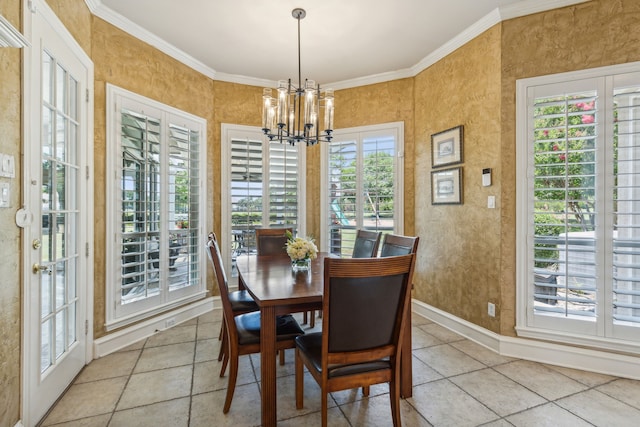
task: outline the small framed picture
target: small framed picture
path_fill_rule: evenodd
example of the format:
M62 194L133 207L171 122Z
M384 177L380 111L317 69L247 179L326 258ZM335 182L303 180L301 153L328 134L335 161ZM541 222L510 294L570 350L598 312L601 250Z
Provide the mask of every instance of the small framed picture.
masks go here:
M432 149L432 167L437 167L461 163L463 160L463 126L462 125L431 135Z
M462 204L462 168L459 167L434 171L431 172L432 191L432 205L443 204Z

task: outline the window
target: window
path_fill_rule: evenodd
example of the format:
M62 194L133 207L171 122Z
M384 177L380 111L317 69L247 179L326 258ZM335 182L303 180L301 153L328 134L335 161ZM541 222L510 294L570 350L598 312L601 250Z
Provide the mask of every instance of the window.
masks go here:
M356 229L362 229L401 234L403 230L403 141L403 123L392 123L381 125L348 129L336 131L331 142L323 145L322 165L323 177L321 200L322 212L321 235L321 249L340 256L351 256L355 240Z
M518 240L518 332L522 335L635 352L640 351L640 63L523 80L518 82L518 235L523 237Z
M305 234L304 222L305 154L305 144L293 146L285 143L265 140L260 128L222 124L222 159L229 159L222 162L222 230L229 230L229 234L221 237L222 247L229 249L223 253L224 261L235 275L233 268L235 257L240 254L255 252L255 229L261 227L292 227L295 233Z
M205 206L206 184L205 165L200 162L206 158L206 121L108 84L108 111L112 112L108 118L108 177L114 177L107 182L109 216L107 227L108 244L107 301L107 328L118 327L201 297L205 292L203 247L205 234L201 207Z

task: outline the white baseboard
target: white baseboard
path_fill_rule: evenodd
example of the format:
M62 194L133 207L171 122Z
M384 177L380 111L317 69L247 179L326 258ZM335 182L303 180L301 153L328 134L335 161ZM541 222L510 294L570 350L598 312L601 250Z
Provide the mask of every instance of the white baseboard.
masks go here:
M21 421L20 419L15 425L14 427L24 427L24 426Z
M540 341L522 338L503 336L495 333L417 300L412 300L412 312L426 318L471 340L501 355L553 365L576 369L586 370L603 374L638 380L640 379L640 357L631 356Z
M213 296L197 301L155 317L149 320L135 324L118 331L94 340L94 358L100 358L130 345L140 340L148 337L160 331L167 329L175 324L176 325L197 317L213 310L215 305Z
M503 336L464 320L417 300L412 300L412 312L428 319L501 355L559 366L584 370L631 379L640 380L640 357L619 354L515 337ZM208 312L222 310L220 298L216 296L201 300L149 320L98 339L94 341L94 353L96 358L102 357L167 328L167 319L175 319L176 324L192 319ZM22 427L20 422L14 427Z

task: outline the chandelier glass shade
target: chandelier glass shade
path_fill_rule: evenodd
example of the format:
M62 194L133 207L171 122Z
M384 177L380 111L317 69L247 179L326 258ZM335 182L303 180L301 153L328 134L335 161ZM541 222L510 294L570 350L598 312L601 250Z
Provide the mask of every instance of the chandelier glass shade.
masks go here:
M300 21L307 15L303 9L297 8L292 11L292 15L298 22L298 85L293 84L291 79L278 81L278 86L274 93L272 88L263 88L262 131L272 141L287 142L293 145L302 141L307 145L314 145L320 141L329 142L332 138L334 115L334 95L333 90L329 89L322 91L319 84L312 80L305 79L303 86L301 77L300 40ZM321 113L323 117L323 130L320 132L320 117Z

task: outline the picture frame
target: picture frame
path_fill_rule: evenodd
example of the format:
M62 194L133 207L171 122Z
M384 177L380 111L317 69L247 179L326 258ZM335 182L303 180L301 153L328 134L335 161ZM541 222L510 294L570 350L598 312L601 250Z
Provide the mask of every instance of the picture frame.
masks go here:
M437 167L462 163L463 159L463 125L457 126L432 135L431 137L432 149L432 167Z
M457 167L441 170L436 170L431 172L431 197L432 205L458 204L462 204L462 167Z

